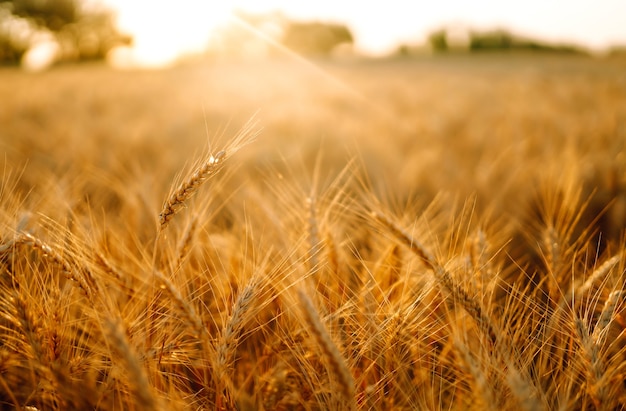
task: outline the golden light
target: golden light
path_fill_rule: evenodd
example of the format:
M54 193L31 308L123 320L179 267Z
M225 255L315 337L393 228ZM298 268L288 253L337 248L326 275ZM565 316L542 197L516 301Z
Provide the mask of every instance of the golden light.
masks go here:
M234 12L241 11L254 15L279 11L289 20L317 20L345 23L355 36L354 50L367 55L386 55L402 44L414 44L425 42L431 30L457 23L472 29L506 28L523 35L556 42L571 42L597 50L616 44L626 44L626 29L621 18L625 9L623 0L610 0L569 2L565 0L557 0L547 3L540 0L529 0L523 3L498 2L494 0L478 0L469 3L459 0L446 0L441 2L413 3L402 0L388 0L384 2L368 2L320 0L313 2L297 2L286 0L175 0L102 0L118 12L120 28L135 38L132 48L117 49L111 56L112 63L119 66L164 66L174 61L181 55L201 52L206 49L216 28L232 22ZM261 42L265 41L261 30L259 38Z
M231 8L227 2L200 2L192 0L162 1L137 0L132 2L121 0L108 0L108 4L117 11L118 23L121 30L133 36L133 46L114 50L109 60L114 66L123 67L162 67L173 62L182 55L202 52L206 47L212 33L219 27L227 23L231 16Z

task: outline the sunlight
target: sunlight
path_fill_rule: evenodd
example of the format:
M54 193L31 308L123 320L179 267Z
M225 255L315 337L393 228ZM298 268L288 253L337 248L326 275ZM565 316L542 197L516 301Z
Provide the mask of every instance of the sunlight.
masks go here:
M173 62L182 55L202 52L206 47L213 31L217 28L227 23L231 15L231 9L227 3L217 2L200 2L192 0L170 1L152 1L142 0L130 2L119 0L108 0L109 4L118 11L118 23L121 30L130 33L133 37L133 47L115 50L111 59L114 66L130 66L161 67Z
M134 37L133 47L115 50L111 61L116 65L159 67L172 63L180 56L199 53L206 50L208 44L220 36L212 36L216 29L228 25L237 11L254 15L266 15L277 11L288 20L333 22L347 25L355 37L354 50L359 54L381 56L393 52L399 45L424 44L432 30L456 24L472 29L485 30L497 28L505 28L519 34L557 42L572 42L596 51L608 48L612 44L626 43L626 27L622 22L624 7L622 0L603 0L596 2L585 0L570 2L559 0L547 4L539 0L532 0L522 3L506 3L489 0L480 0L470 3L454 0L411 5L399 0L369 3L348 1L339 3L326 0L311 2L296 2L284 0L228 0L220 2L191 0L171 1L162 0L148 1L101 0L117 11L120 29Z

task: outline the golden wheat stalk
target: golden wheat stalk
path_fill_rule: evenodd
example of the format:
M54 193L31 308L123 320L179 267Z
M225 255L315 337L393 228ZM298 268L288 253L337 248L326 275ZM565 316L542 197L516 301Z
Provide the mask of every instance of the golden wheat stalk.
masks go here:
M9 299L14 304L14 316L6 315L7 319L13 320L13 322L20 327L33 354L39 365L46 363L43 348L41 318L32 311L30 305L25 297L16 293Z
M220 379L226 378L230 378L229 373L233 365L232 362L235 352L239 344L239 339L247 322L256 313L255 306L260 287L259 278L252 278L239 294L233 305L231 315L228 321L226 322L222 331L220 343L217 348L217 368L219 373Z
M233 383L233 372L236 353L246 325L250 319L255 317L259 311L269 300L264 298L264 278L259 274L255 274L241 291L237 297L233 305L230 317L224 325L218 342L215 350L216 354L215 370L217 379L216 394L222 397L218 397L218 402L225 405L231 405L235 399L236 392Z
M344 359L336 345L332 340L326 328L323 324L311 300L303 290L299 289L298 294L303 310L304 317L310 331L323 353L328 365L330 373L338 383L339 387L339 391L350 410L355 410L355 385L353 377Z
M190 222L185 230L184 234L178 244L176 252L176 256L173 264L172 265L172 270L178 270L184 262L184 260L189 253L193 244L193 240L198 226L199 221L197 216L192 218L191 222Z
M415 254L422 259L425 265L433 271L435 279L451 296L453 300L457 303L473 318L479 329L490 341L494 349L494 353L498 354L508 370L506 381L512 393L516 398L521 408L529 410L537 410L544 409L539 396L539 392L527 376L522 374L512 360L507 348L511 343L506 339L504 334L485 311L481 303L464 290L454 279L450 273L441 264L437 262L432 253L413 237L385 215L372 210L371 216L387 228L397 240L404 244Z
M599 345L593 339L589 332L588 328L584 322L579 318L574 319L574 326L582 351L584 357L589 367L587 374L587 391L597 409L610 409L602 407L607 403L607 388L604 383L605 365L600 355Z
M206 161L192 173L192 175L181 183L177 189L173 192L165 202L159 217L159 230L165 229L172 218L184 207L184 203L190 198L207 179L218 172L227 155L226 151L219 151L214 155L210 155Z
M604 263L597 267L587 279L587 280L574 290L574 298L575 300L579 297L587 293L594 285L598 281L606 276L610 271L622 258L623 252L620 252L605 261Z
M472 393L475 397L476 402L485 409L492 410L496 410L499 401L493 388L493 381L489 381L491 376L486 368L488 364L485 359L479 359L475 358L475 354L471 352L471 348L458 337L455 337L453 342L459 353L461 361L465 364L466 371L473 379Z
M14 241L14 245L25 245L31 247L35 250L39 251L44 258L61 269L61 271L66 278L76 284L87 297L92 298L94 294L92 287L97 291L97 287L95 281L87 271L82 275L78 274L77 270L73 268L67 260L51 246L42 240L29 233L20 233ZM91 287L86 280L85 277L89 277L91 281Z
M194 337L201 341L204 341L206 330L202 321L189 301L185 299L176 286L163 274L156 269L153 273L155 277L160 283L160 288L169 294L179 312L187 322L191 325L194 332Z
M436 261L435 257L418 241L392 221L385 215L376 211L372 211L370 214L373 218L384 225L389 232L398 240L410 249L415 255L419 257L428 268L435 270L439 265Z
M626 295L624 290L619 289L611 292L605 302L592 334L592 339L596 344L601 345L606 335L605 331L613 319L617 307Z
M546 409L539 395L537 388L529 382L528 376L524 374L511 364L506 364L506 382L517 403L519 409L527 411L540 411Z
M139 357L129 342L120 320L105 320L104 324L105 328L105 334L109 343L112 353L116 353L126 366L125 368L128 374L128 381L131 387L136 403L141 410L159 410L158 402L152 392L148 377L145 370L139 362Z
M205 182L220 171L224 162L256 137L257 133L254 128L255 122L251 119L227 146L223 149L207 156L205 160L201 162L199 166L195 168L191 175L184 179L170 195L164 203L161 211L159 215L159 224L158 228L159 232L166 228L171 220L184 206L186 201L192 197Z
M319 236L319 229L317 217L317 200L315 196L311 195L306 199L307 211L307 229L309 245L309 253L308 258L311 271L317 271L319 268L319 256L322 245Z
M444 289L450 293L453 299L460 304L471 317L473 317L482 332L490 339L492 343L496 343L499 334L490 318L484 311L479 301L472 297L455 281L447 270L440 264L436 260L432 253L428 250L418 241L394 222L386 216L377 212L372 212L371 216L386 227L394 237L405 245L424 262L425 265L433 271L435 278Z

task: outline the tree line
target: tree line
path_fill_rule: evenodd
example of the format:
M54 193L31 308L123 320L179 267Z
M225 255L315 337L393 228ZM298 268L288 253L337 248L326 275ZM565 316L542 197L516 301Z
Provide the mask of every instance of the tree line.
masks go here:
M571 44L556 44L516 35L504 29L498 29L482 31L468 30L462 30L462 39L458 39L458 33L455 37L455 30L443 28L432 31L428 37L428 42L432 51L438 53L446 53L460 51L479 52L500 51L520 51L545 52L567 54L587 54L587 51L581 47Z
M25 54L36 44L47 41L57 45L57 61L79 61L103 59L116 46L132 44L132 38L117 29L114 12L96 2L81 0L0 0L0 64L19 64ZM279 34L272 37L275 42L301 55L329 56L342 45L352 46L356 38L345 24L321 22L296 22L280 16L276 17L241 15L242 19L256 28L246 34L236 28L220 35L226 45L216 52L235 53L249 47L251 42L264 42L253 32L270 20L280 26ZM476 52L495 51L525 51L576 54L587 54L586 50L578 46L566 44L552 44L515 35L505 30L494 30L482 31L464 30L461 43L454 30L443 28L431 31L427 39L427 47L438 54L462 51ZM414 49L406 45L400 45L396 52L401 55L412 55Z
M123 34L116 28L114 12L96 3L77 0L0 0L0 64L18 64L26 52L38 43L53 42L58 46L59 61L84 61L104 58L109 50L119 45L128 44L132 41L131 37Z

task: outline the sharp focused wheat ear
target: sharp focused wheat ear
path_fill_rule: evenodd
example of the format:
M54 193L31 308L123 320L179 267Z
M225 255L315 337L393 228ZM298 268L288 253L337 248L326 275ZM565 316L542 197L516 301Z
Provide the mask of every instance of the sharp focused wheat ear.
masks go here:
M164 204L161 212L159 215L159 230L163 230L174 216L184 205L185 201L191 197L205 181L220 170L223 160L225 160L227 155L226 151L222 150L214 155L210 155L207 160L202 163L193 173L190 177L183 181L179 186L169 197Z
M200 162L191 175L184 179L170 195L163 205L163 207L159 215L159 222L158 231L160 232L166 228L172 218L183 208L186 201L195 194L199 187L211 177L219 172L224 162L236 152L256 137L255 123L252 121L247 123L244 127L230 143L223 149L213 154L209 154L207 158Z

